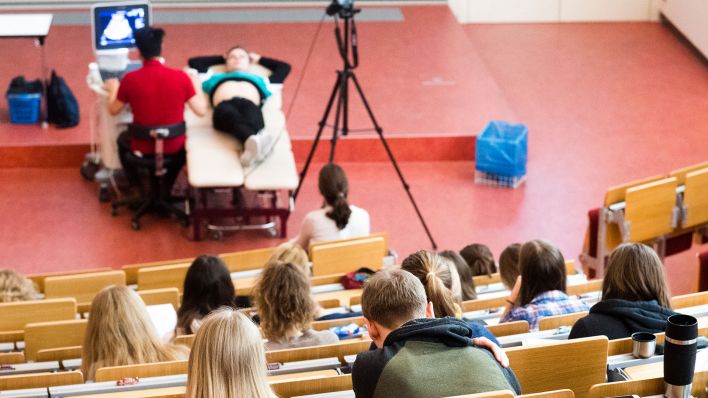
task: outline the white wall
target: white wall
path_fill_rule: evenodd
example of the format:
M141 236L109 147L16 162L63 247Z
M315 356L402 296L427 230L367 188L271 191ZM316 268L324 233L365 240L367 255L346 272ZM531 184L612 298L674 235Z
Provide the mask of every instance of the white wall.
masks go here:
M658 19L659 9L663 0L448 0L451 9L460 23L493 23L516 22L585 22L614 21L649 21ZM708 3L708 0L694 0L698 2Z
M708 0L663 0L662 13L673 23L704 56L708 58Z

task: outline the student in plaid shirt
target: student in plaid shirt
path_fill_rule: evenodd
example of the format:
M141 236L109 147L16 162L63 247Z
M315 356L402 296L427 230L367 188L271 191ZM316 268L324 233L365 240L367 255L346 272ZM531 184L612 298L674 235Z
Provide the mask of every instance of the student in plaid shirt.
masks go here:
M560 251L552 243L542 240L534 240L524 244L521 248L519 260L520 274L510 295L504 312L501 318L501 322L508 322L522 320L528 321L531 330L538 330L539 318L544 317L585 311L589 309L585 303L566 294L566 278L565 261Z

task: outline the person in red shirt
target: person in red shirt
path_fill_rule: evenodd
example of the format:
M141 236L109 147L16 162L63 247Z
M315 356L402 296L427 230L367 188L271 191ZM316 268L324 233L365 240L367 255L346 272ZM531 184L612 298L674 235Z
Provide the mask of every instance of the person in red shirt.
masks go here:
M143 67L135 71L127 73L120 82L116 79L109 79L104 84L109 94L108 109L112 115L118 114L126 104L130 105L133 115L133 123L147 127L172 125L184 122L184 104L186 103L195 114L202 116L207 112L207 105L200 89L200 83L195 77L191 78L184 71L164 66L160 59L164 29L148 27L134 31L136 45L143 63ZM139 184L137 172L125 159L128 152L141 153L144 157L154 154L154 141L129 137L128 132L122 132L118 138L118 151L127 178L131 185ZM166 187L170 189L185 163L186 155L184 147L186 136L183 135L164 140L164 154L174 157L165 177Z

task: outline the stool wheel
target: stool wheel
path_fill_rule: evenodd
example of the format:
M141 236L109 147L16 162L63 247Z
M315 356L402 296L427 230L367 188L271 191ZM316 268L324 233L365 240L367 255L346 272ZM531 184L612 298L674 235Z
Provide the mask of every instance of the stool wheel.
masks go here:
M131 223L131 228L136 231L140 230L140 225L139 221L135 220L134 219Z

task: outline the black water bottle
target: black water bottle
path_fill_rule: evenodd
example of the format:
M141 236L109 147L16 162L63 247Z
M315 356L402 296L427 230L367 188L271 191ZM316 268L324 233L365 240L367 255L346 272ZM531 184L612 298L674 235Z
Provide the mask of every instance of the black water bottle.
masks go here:
M697 319L691 316L682 314L677 314L668 318L665 335L664 362L664 378L666 390L665 396L668 398L690 398L693 378L696 360L698 331Z

